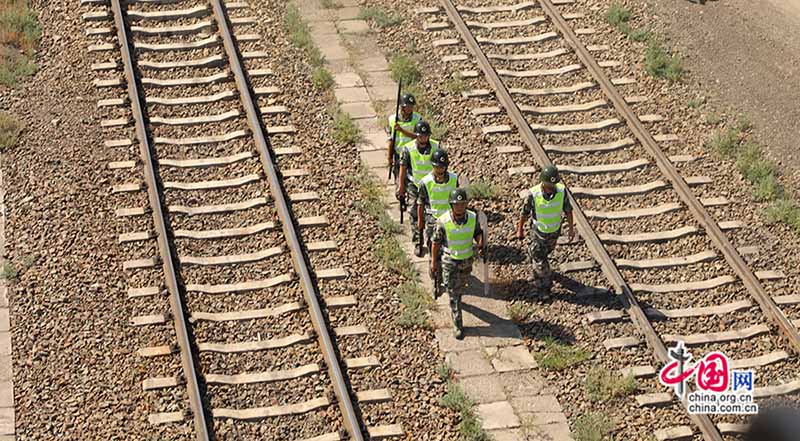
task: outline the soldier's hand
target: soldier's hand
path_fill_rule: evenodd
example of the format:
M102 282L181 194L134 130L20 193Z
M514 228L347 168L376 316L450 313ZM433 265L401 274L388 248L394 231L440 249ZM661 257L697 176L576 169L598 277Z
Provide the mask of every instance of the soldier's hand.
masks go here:
M520 231L518 231L516 237L517 239L522 240L524 239L524 232Z
M396 191L396 197L398 201L401 201L405 199L405 193L403 192L398 191L397 193Z

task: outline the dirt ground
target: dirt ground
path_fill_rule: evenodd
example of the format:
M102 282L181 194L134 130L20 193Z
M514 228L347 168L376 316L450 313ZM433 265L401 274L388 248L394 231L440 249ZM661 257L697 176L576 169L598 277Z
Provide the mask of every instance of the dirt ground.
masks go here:
M800 133L800 18L800 3L795 0L758 0L751 2L728 0L707 1L704 5L683 0L639 0L643 8L647 8L654 19L653 26L668 36L673 46L681 53L690 72L689 81L698 83L700 90L708 91L710 105L728 113L743 112L755 126L756 134L775 162L779 164L795 188L800 180L800 153L796 142Z

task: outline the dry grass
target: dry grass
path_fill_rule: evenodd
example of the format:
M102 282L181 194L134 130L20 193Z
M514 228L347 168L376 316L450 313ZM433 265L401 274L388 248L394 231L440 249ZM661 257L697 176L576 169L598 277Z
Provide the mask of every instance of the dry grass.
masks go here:
M0 44L10 46L19 50L30 56L37 48L42 34L41 29L37 21L37 14L28 7L27 1L21 0L3 0L0 4Z

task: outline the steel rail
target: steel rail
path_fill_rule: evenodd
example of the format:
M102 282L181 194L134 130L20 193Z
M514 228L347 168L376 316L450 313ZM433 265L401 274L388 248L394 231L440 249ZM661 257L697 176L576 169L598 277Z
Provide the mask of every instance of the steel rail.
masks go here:
M623 116L631 130L642 145L655 160L660 172L667 177L680 197L723 255L725 259L739 277L766 316L788 340L795 353L800 353L800 335L797 330L779 309L747 264L713 218L692 191L686 182L630 107L602 69L580 41L550 0L539 0L542 7L570 45L612 103L617 112Z
M263 129L242 64L240 56L232 35L226 9L220 0L211 0L213 10L235 80L242 104L246 111L248 124L254 137L262 166L269 182L269 188L276 205L283 231L289 245L294 268L299 276L305 299L309 307L311 318L333 385L334 392L343 415L344 424L352 439L356 441L363 441L363 435L333 343L329 333L315 287L311 279L310 272L301 247L281 185L276 168L270 153L271 147Z
M166 282L173 321L180 351L183 373L187 388L191 411L193 415L197 441L206 441L210 440L192 351L181 297L172 256L172 252L168 239L165 218L161 204L150 142L147 133L139 88L136 78L131 48L120 0L111 0L112 7L127 85L127 89L142 161L150 206L157 236L157 242Z
M657 358L664 363L669 362L668 350L648 319L631 289L605 248L580 207L568 189L567 194L573 209L573 214L579 233L600 265L605 276L621 295L622 302L633 323L642 333ZM520 132L521 136L540 165L544 166L553 164L511 96L508 90L481 49L477 41L458 12L451 0L440 0L447 14L469 49L475 57L486 78L495 90L497 97ZM708 415L689 415L708 441L722 441L722 436ZM687 407L685 399L682 404Z

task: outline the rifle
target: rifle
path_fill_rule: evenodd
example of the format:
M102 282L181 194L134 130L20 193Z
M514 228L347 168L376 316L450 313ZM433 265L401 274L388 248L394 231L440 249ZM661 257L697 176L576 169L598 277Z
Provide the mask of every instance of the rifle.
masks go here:
M484 295L488 298L490 285L489 277L488 254L488 235L487 218L484 212L480 211L478 214L478 221L482 230L482 247L483 255L481 259L482 261L482 269L484 289Z
M422 216L418 216L417 224L419 232L418 249L417 256L422 258L423 253L423 249L425 230L424 226L425 224L425 218L426 214L424 208Z
M431 256L432 259L437 259L438 262L437 269L433 274L434 294L434 299L438 299L442 293L442 263L440 257L441 251L440 249L438 254L437 252L437 256Z
M389 128L392 133L392 139L390 147L391 151L389 153L389 167L387 181L391 180L392 174L394 174L396 180L398 177L395 168L397 161L397 152L396 145L397 131L392 124ZM399 120L400 102L402 86L402 80L398 84L396 103L395 119L394 121L396 125Z
M407 207L407 203L405 195L404 197L398 199L399 203L400 217L400 224L402 225L404 221L404 213Z

